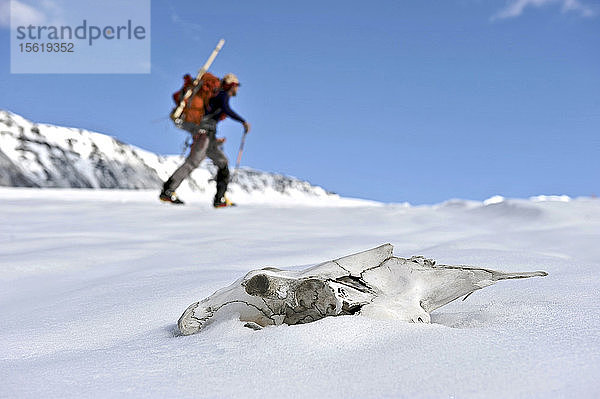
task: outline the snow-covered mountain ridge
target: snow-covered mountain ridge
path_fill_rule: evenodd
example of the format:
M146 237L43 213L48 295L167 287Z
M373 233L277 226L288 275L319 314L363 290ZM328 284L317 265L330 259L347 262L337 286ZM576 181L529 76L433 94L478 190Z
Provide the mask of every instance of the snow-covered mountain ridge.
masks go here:
M122 142L110 136L82 129L69 128L45 124L37 124L11 112L0 110L0 186L54 188L159 189L163 183L182 162L182 156L162 156ZM241 168L230 185L230 193L239 202L281 202L302 204L352 202L302 180L282 175L245 168ZM214 193L214 183L208 182L216 171L210 160L206 160L178 189L179 195L208 200Z

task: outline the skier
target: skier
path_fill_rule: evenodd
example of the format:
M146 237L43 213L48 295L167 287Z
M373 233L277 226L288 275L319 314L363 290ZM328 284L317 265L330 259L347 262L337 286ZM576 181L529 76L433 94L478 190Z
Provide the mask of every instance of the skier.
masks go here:
M217 190L213 203L214 208L226 207L234 205L225 196L230 176L227 158L220 147L224 140L216 138L216 131L217 123L228 116L242 124L246 133L250 132L250 124L230 108L229 103L230 97L236 96L240 85L238 78L231 72L223 77L220 90L217 95L211 98L205 106L202 100L195 95L189 100L189 105L185 120L180 127L194 135L189 154L182 165L178 168L164 184L159 199L174 204L185 204L178 197L175 192L183 180L189 176L194 169L198 167L207 155L218 168L216 179ZM194 115L194 106L204 105L204 112L200 112ZM190 77L186 81L191 81ZM205 115L199 118L201 114Z

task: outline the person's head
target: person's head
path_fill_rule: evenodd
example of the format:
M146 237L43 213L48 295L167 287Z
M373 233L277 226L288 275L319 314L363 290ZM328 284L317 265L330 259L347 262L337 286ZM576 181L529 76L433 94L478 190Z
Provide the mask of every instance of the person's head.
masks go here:
M238 88L240 85L238 78L232 73L228 73L223 77L222 82L222 88L229 93L230 96L236 96Z

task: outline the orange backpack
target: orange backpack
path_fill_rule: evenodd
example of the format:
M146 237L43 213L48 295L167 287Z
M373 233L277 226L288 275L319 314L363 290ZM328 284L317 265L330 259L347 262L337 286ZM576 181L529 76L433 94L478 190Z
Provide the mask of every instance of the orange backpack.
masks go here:
M213 74L207 72L203 74L199 85L193 88L194 94L187 100L183 111L182 118L185 122L200 124L205 114L205 108L211 98L218 94L221 87L221 80ZM184 76L184 84L182 89L173 94L173 98L176 104L179 105L181 98L190 87L192 87L193 81L192 77L189 74ZM178 107L176 106L173 111Z

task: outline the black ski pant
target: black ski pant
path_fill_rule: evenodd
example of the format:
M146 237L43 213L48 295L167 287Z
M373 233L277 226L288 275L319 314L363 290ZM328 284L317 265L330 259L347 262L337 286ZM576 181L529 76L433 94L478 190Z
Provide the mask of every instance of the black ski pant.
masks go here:
M214 200L215 203L221 202L224 196L228 186L230 176L227 157L222 150L220 145L216 140L216 121L210 119L203 122L199 125L187 122L183 123L182 128L190 132L193 136L193 141L188 155L184 162L171 176L164 184L163 190L175 190L179 187L183 180L189 176L193 170L197 168L204 159L208 157L218 169L216 178L217 190Z

